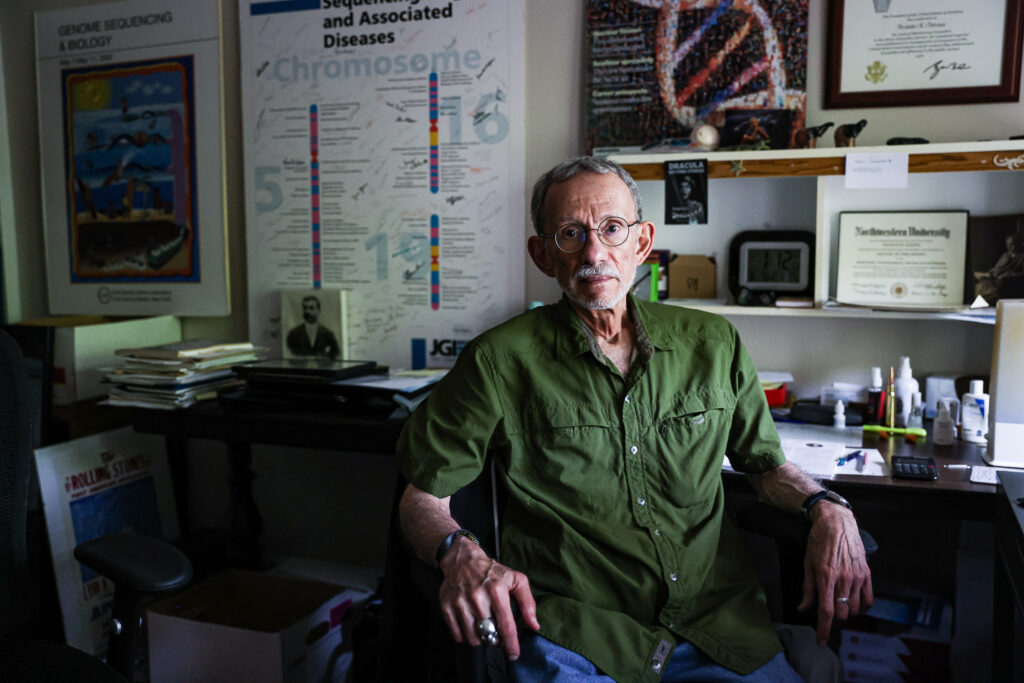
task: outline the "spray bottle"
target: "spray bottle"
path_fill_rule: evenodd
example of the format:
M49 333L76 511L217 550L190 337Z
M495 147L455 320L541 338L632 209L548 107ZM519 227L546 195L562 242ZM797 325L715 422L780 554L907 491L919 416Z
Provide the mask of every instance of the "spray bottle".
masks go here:
M881 368L877 366L871 367L871 384L868 393L868 407L865 419L865 424L883 424L885 415L885 392L883 388L882 381Z
M945 400L940 400L937 405L937 415L933 424L933 444L942 446L951 445L955 439L956 433L956 428L950 414L949 405Z
M912 377L912 371L909 357L901 356L899 375L895 380L896 410L896 427L906 427L908 418L912 407L912 399L913 393L919 391L919 382Z

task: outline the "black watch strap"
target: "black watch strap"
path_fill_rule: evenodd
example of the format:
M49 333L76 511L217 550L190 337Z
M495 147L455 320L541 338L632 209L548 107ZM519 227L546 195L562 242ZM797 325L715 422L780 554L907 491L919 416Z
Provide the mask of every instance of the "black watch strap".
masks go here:
M823 499L828 497L827 490L823 489L808 496L802 503L803 513L806 518L810 519L810 511L813 506Z
M457 529L444 538L437 550L435 554L435 562L440 565L441 560L458 537L463 536L478 546L480 546L479 540L471 531L464 529Z
M846 499L835 493L826 489L823 489L815 493L809 495L801 504L805 518L810 519L810 512L814 505L823 500L838 504L852 510L852 507Z

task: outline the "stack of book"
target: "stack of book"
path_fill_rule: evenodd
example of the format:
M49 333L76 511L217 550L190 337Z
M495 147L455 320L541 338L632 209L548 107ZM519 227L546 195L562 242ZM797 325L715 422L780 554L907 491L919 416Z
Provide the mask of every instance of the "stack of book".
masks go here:
M207 340L194 340L146 347L119 349L114 353L123 359L121 365L108 371L103 381L113 385L108 394L107 404L167 409L188 407L201 400L215 398L220 391L240 386L243 382L231 371L234 365L256 359L261 350L249 342L217 343Z

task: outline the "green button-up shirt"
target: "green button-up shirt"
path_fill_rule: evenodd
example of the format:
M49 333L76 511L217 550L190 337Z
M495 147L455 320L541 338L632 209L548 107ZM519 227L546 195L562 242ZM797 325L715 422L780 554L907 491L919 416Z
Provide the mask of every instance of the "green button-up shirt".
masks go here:
M724 454L739 472L763 472L785 462L756 371L733 326L721 317L688 309L637 301L630 298L630 310L637 328L637 353L625 378L603 354L567 301L532 310L482 334L463 349L455 366L406 425L398 446L399 468L412 484L440 498L450 495L477 477L488 455L496 459L508 490L501 549L503 563L529 576L543 636L586 657L618 681L657 681L677 641L687 639L720 664L746 674L782 650L767 615L763 594L742 550L737 531L725 516L721 468Z

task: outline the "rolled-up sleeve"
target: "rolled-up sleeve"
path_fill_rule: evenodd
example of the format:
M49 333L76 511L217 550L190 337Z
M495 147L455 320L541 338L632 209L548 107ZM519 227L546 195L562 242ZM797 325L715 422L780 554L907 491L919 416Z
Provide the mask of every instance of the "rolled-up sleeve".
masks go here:
M427 399L411 416L402 430L396 450L399 470L408 481L417 487L438 497L449 496L475 479L480 472L502 420L503 411L495 385L494 366L488 350L478 342L471 342L461 352L455 366L438 384Z

